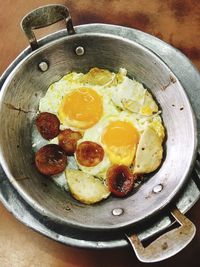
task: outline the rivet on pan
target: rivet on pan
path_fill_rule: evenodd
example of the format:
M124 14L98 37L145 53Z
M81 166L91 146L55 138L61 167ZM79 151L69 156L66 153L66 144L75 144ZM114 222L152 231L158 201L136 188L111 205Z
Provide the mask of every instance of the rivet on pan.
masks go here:
M156 193L158 193L162 191L163 187L163 185L161 184L156 185L153 189L153 192Z
M121 208L116 208L112 210L112 214L115 216L119 216L123 214L124 210Z
M80 56L84 55L85 51L83 47L82 46L78 46L77 48L76 46L75 53L79 56Z
M48 70L49 67L47 63L46 62L43 62L39 63L39 69L44 72Z

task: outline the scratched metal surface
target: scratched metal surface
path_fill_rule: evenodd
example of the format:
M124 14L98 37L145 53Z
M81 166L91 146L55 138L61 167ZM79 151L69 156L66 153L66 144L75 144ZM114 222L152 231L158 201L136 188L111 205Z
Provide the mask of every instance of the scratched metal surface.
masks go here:
M27 204L23 200L12 187L7 180L1 168L0 175L0 184L1 182L0 196L1 200L4 204L13 214L18 219L28 226L51 238L66 244L79 247L96 248L113 248L127 246L128 244L122 232L107 235L106 239L99 233L95 232L79 231L72 228L63 228L59 225L40 215ZM77 26L76 31L81 33L88 32L105 32L128 38L142 44L151 50L163 59L166 63L178 77L182 83L191 101L199 122L199 113L198 97L200 89L200 80L199 73L186 57L175 49L158 39L142 32L124 27L108 25L107 26L99 24ZM199 184L198 168L193 172L191 178L175 202L179 209L184 213L193 206L200 196L200 193L198 188ZM143 231L136 229L141 240L146 239L171 225L172 222L169 216L161 214L159 217L155 217L154 219L142 226ZM30 52L30 49L26 49L13 63L4 74L1 78L1 84L2 84L13 67L26 55ZM66 31L60 31L44 39L39 43L41 44L62 36L66 34ZM190 79L188 80L184 74L184 73L189 72Z

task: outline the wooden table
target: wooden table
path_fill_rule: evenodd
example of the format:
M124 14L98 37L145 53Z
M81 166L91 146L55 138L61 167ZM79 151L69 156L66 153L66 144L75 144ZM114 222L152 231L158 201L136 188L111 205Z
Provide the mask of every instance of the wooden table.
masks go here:
M178 48L200 69L200 0L167 0L163 1L155 0L109 1L103 0L95 1L89 0L63 1L59 0L55 1L26 0L6 1L0 0L0 32L1 36L0 47L0 75L14 59L28 44L26 39L19 26L22 17L31 10L39 6L55 2L67 5L69 8L75 25L97 22L115 24L136 28L154 35ZM5 267L19 267L44 266L60 267L64 266L69 267L121 267L144 266L144 264L139 262L130 248L104 251L96 251L73 248L60 244L41 235L26 227L18 221L0 204L0 266ZM193 241L182 251L174 257L160 263L156 263L155 266L199 266L200 240L200 200L187 214L197 227L197 232ZM62 22L38 32L38 37L62 28Z

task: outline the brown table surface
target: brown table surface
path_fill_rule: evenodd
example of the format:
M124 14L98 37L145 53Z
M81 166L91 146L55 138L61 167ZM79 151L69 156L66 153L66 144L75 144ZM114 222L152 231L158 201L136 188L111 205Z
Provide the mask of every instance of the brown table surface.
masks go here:
M24 0L0 0L0 75L14 59L28 44L26 39L19 26L22 17L31 10L39 6L52 3L61 3L67 5L70 10L75 25L97 22L115 24L136 28L154 35L178 48L200 69L200 0L167 0L163 1L157 0L123 0L102 1L82 0L71 1L33 0L26 1ZM83 249L73 248L60 244L41 235L28 228L18 221L0 204L0 266L5 267L45 266L60 267L64 266L71 267L79 266L84 267L121 267L144 266L145 264L138 261L130 248L104 251L96 251ZM177 255L160 263L153 264L159 266L200 266L199 260L200 254L200 201L186 214L197 226L197 232L195 237L191 243L182 251ZM60 29L61 24L59 23L39 32L38 36Z

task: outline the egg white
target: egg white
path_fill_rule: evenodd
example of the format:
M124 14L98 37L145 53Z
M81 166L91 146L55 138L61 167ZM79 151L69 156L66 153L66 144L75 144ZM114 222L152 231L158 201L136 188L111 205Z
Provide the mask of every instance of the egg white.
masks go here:
M44 96L40 101L39 106L39 112L49 112L58 116L58 111L63 97L76 89L85 87L93 89L102 97L103 105L103 114L100 120L93 127L80 132L84 135L78 142L78 144L85 141L90 141L95 142L104 147L104 144L102 144L101 137L106 126L112 121L117 121L117 120L129 122L135 127L140 135L143 133L146 128L150 126L158 135L162 141L164 137L164 129L157 105L150 93L144 88L142 84L137 81L126 76L127 72L125 69L120 69L118 74L113 73L110 81L103 85L100 85L80 82L82 77L84 77L84 73L77 73L73 72L66 75L60 80L51 85ZM93 167L86 167L81 165L76 159L76 155L73 157L69 157L67 169L79 169L88 174L96 176L102 179L106 179L106 171L112 164L108 156L105 151L103 160L100 163ZM72 127L66 124L59 127L62 130L69 128L76 131L80 131L80 129ZM62 186L64 185L63 175L55 178L55 181ZM58 144L57 137L49 142ZM38 138L34 143L42 144Z
M62 100L65 95L70 93L71 92L80 88L85 87L92 89L97 92L101 97L102 95L103 105L103 115L102 117L111 115L115 115L119 114L119 110L113 102L111 98L111 93L107 88L103 86L93 85L88 84L86 85L80 83L78 79L82 76L77 74L72 75L76 78L74 80L68 79L71 78L70 74L64 76L60 81L56 82L50 86L45 95L40 101L39 106L39 111L42 112L49 112L54 114L58 116L58 111ZM63 130L67 128L78 131L80 129L73 127L72 127L66 123L65 124L61 124L61 129Z

